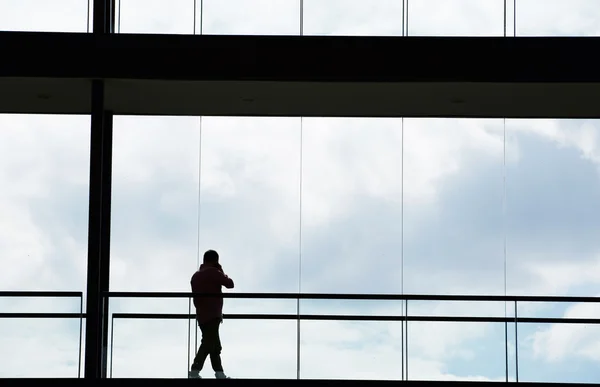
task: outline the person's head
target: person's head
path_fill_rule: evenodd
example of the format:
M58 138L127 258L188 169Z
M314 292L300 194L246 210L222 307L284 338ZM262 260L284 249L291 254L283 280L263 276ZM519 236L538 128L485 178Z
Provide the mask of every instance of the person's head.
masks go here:
M219 256L217 252L213 250L207 250L204 254L203 259L203 263L206 264L213 265L218 264L219 260Z

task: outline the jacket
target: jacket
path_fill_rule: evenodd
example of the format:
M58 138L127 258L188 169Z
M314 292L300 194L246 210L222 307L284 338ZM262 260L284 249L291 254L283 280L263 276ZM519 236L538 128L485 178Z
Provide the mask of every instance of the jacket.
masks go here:
M222 285L229 289L233 288L234 284L233 280L223 273L222 268L206 264L202 264L197 272L194 273L191 279L191 288L193 293L222 294ZM205 297L194 297L193 302L196 309L196 317L200 325L212 320L222 318L223 300L223 296L207 296Z

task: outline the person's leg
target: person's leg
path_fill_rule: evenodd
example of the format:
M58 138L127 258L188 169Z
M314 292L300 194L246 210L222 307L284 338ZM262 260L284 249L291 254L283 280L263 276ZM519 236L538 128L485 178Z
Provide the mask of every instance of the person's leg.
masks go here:
M228 378L225 374L223 370L221 355L222 348L220 338L219 330L221 322L221 318L211 322L207 329L207 334L210 334L212 346L209 353L212 367L215 373L216 378L221 379Z
M199 377L199 373L202 369L206 360L210 353L211 345L210 329L207 329L207 324L198 324L200 328L202 337L201 340L201 344L197 352L190 370L189 377Z
M209 353L212 367L215 372L223 372L223 368L222 364L221 355L222 348L221 344L219 331L220 325L220 320L217 320L211 328L211 332L213 339L213 346L211 352Z

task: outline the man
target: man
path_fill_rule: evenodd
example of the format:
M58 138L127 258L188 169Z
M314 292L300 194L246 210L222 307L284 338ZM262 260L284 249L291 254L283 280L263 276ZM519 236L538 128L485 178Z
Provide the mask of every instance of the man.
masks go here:
M193 300L196 311L196 315L197 321L202 333L202 340L188 376L191 378L200 378L200 373L207 357L210 356L210 360L217 379L224 379L228 378L223 371L220 354L222 349L219 334L219 328L223 318L222 312L223 304L223 296L206 296L204 297L194 297ZM219 256L217 252L213 250L209 250L204 253L203 263L197 272L195 272L191 279L191 287L193 293L199 293L218 294L222 293L222 285L231 290L234 286L234 281L225 274L219 262Z

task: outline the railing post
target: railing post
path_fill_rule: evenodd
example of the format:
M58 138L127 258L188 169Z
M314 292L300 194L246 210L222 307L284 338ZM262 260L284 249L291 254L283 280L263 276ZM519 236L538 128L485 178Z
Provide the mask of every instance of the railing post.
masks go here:
M80 306L79 313L80 311L79 326L79 337L78 362L78 370L77 377L81 379L81 368L82 360L83 330L83 294L79 295L80 302Z
M406 350L405 363L406 364L405 369L406 378L405 380L409 381L409 362L408 341L409 343L408 336L408 299L406 299L405 302L405 322L406 320L405 329L405 346Z
M508 334L508 323L506 320L504 323L505 327L504 331L505 337L505 382L509 382L509 358L508 351L509 353Z
M301 333L300 322L300 298L298 298L297 301L297 354L296 352L297 360L297 380L301 379L300 378L300 369L301 363L300 354L301 336L300 338Z
M509 349L508 326L508 315L507 308L508 310L507 301L505 298L504 303L504 317L505 319L504 324L505 346L505 382L509 382Z
M518 354L518 323L517 300L515 300L514 303L514 309L515 331L515 368L516 382L519 382L519 375Z
M109 377L112 378L113 376L113 362L114 356L113 358L114 350L114 317L111 317L110 341L110 349L111 347L110 356L110 372Z
M404 312L404 305L406 301L407 300L401 300L401 309L403 317L401 321L401 374L401 380L405 380L404 375L405 377L404 360L405 362L404 349L404 331L406 320L406 315Z

